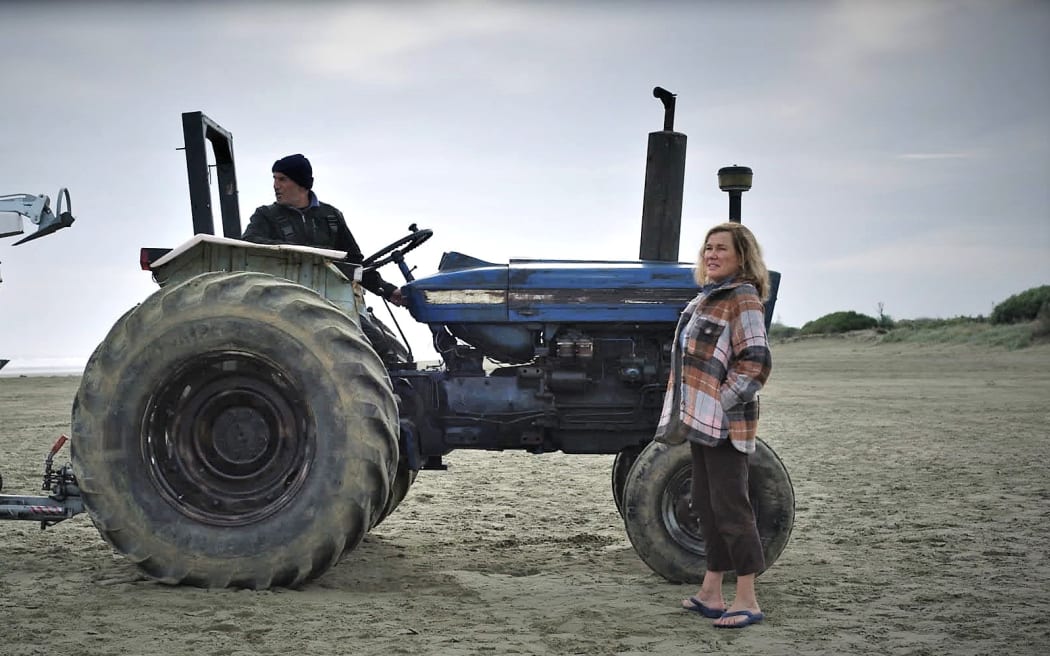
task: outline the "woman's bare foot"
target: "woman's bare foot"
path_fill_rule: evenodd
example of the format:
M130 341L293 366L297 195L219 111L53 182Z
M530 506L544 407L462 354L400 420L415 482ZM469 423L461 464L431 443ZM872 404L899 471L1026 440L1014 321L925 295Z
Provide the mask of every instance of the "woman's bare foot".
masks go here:
M714 622L715 627L726 628L741 628L761 621L765 618L758 604L755 592L755 574L738 576L734 601L723 615Z
M720 617L726 611L724 600L720 597L711 596L707 597L698 592L697 595L687 599L683 599L681 603L682 608L690 611L697 612L704 616L712 619Z
M760 622L764 619L764 615L757 606L750 608L737 608L735 603L722 616L715 620L714 625L721 628L742 628L746 626Z
M704 617L713 618L720 617L725 610L726 606L722 593L722 573L708 570L705 574L700 589L693 597L682 600L681 604L684 609L701 613Z

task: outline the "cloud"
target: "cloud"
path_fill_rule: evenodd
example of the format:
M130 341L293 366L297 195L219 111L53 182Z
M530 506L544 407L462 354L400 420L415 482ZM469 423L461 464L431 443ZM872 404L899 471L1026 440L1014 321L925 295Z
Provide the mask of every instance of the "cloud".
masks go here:
M500 2L119 4L107 10L94 3L35 3L32 10L0 9L9 37L0 44L0 77L11 90L0 148L1 192L71 190L79 223L45 242L0 250L7 281L0 288L0 348L57 355L87 353L114 317L151 290L147 275L135 269L125 277L96 265L109 260L134 268L139 245L175 245L188 234L190 218L177 112L200 108L236 135L242 214L270 197L268 166L279 153L308 152L317 168L321 194L349 214L365 250L393 240L413 220L439 231L414 257L420 273L432 271L442 250L453 249L504 262L507 256L618 258L636 255L647 131L658 127L662 112L648 91L657 83L679 94L675 127L689 135L681 254L690 259L707 226L726 211L713 172L734 161L756 169L756 187L744 200L744 217L758 232L773 266L785 273L784 312L805 320L841 307L859 287L872 287L868 298L920 305L931 297L920 285L934 277L944 285L1012 293L1025 275L1048 278L1050 175L1050 87L1044 86L1048 3L877 2L838 2L766 2L757 13L749 3ZM76 330L59 344L42 338L61 313L79 317ZM972 312L972 300L936 294L944 313ZM40 258L66 262L73 274L34 264ZM105 289L110 306L91 305L92 289ZM991 258L1003 263L996 271L976 265ZM39 280L51 293L29 287Z
M304 69L325 77L346 77L354 81L387 86L400 86L415 78L418 73L416 65L426 52L457 41L479 36L495 37L514 25L509 14L464 11L464 5L455 4L444 10L431 5L417 6L416 11L408 12L375 6L355 6L336 13L319 28L311 44L304 48L298 48L290 54Z
M982 267L991 267L987 272L987 276L1001 277L1011 271L1040 272L1050 276L1050 265L1047 261L1048 234L1045 228L1042 235L1032 234L1024 242L1018 243L1014 231L1001 229L997 226L974 226L965 229L951 228L915 232L891 241L883 241L850 253L813 261L811 265L816 270L847 273L854 275L881 275L904 274L918 277L956 275L969 278Z
M313 5L309 39L285 39L287 22L301 21L300 13L271 11L264 20L245 20L231 12L226 19L241 39L272 44L271 53L288 68L325 85L337 81L373 86L383 90L400 90L454 83L479 83L506 93L521 94L536 92L564 73L550 64L551 58L573 61L578 54L591 59L596 51L645 30L647 14L619 6L614 13L586 3L569 5L520 3L424 2L416 3Z
M854 79L879 63L884 56L919 52L936 46L940 39L939 24L944 13L966 2L949 3L933 1L917 2L888 2L872 0L845 0L835 4L821 23L821 38L817 39L809 53L810 60L826 74L831 73Z
M975 153L967 152L942 152L940 153L906 153L898 155L897 158L911 160L930 160L953 159L969 159L975 157Z

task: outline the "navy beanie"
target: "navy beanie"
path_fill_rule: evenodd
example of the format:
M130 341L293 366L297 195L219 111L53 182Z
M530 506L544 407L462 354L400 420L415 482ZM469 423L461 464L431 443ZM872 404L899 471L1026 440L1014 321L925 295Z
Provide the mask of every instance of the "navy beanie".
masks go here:
M272 172L276 173L278 172L282 173L302 187L309 190L313 186L312 168L308 159L301 154L294 154L282 158L276 161L272 168Z

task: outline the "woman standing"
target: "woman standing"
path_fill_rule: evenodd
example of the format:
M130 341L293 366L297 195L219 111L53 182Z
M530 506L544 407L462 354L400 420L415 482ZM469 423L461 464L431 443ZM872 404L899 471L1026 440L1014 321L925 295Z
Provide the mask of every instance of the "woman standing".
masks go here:
M693 274L702 291L686 306L678 325L672 355L675 364L656 437L660 442L676 423L691 445L693 509L699 517L706 550L707 569L697 595L682 601L682 607L716 620L716 628L741 628L764 619L755 592L755 576L765 568L763 551L748 491L749 455L754 452L759 411L758 392L770 374L772 362L765 328L763 300L768 296L769 276L754 235L740 223L723 223L708 231ZM736 596L728 608L722 594L723 574L734 570L737 575Z

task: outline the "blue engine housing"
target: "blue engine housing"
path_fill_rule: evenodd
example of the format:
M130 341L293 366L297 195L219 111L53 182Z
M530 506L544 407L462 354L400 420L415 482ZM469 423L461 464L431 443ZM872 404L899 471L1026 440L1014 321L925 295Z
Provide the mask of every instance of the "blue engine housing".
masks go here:
M438 273L409 283L403 288L411 314L418 321L432 325L444 324L452 334L496 360L519 363L530 361L536 354L536 331L541 325L562 324L674 324L683 308L696 294L698 289L693 279L693 265L675 262L512 259L509 264L495 264L455 252L443 254ZM766 306L766 322L768 328L780 275L771 271L772 295Z
M659 415L670 369L670 355L675 326L683 308L697 293L692 264L651 261L513 260L503 266L457 253L445 253L436 274L410 282L401 288L413 318L431 327L444 367L418 370L414 363L389 369L401 405L402 433L409 436L426 467L440 467L440 456L455 448L511 449L522 448L536 452L617 453L627 447L642 446L650 440ZM768 325L780 275L771 273L772 298L765 305ZM501 365L482 367L484 357Z

